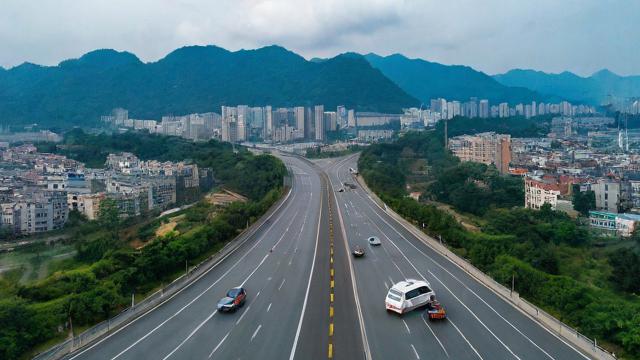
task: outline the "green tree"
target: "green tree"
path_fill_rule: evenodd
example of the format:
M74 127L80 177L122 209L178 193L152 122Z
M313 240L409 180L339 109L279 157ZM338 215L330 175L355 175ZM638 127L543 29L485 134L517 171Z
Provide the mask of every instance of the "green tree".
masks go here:
M109 229L111 231L117 231L118 226L120 222L118 206L115 200L108 198L104 198L100 203L97 220L105 229Z
M614 268L611 277L611 281L620 289L627 292L634 293L640 292L640 256L635 251L627 249L620 249L610 254L609 259L610 265Z
M595 194L592 190L581 192L578 185L573 185L573 201L574 209L579 212L584 216L589 216L589 211L596 208Z

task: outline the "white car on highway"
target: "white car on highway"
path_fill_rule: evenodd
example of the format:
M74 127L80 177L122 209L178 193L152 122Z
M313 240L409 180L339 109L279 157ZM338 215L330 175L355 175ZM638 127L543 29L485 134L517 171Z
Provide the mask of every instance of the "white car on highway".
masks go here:
M432 296L435 298L435 294L427 281L408 279L407 280L396 283L389 290L385 300L385 304L387 311L392 311L401 314L405 313L427 304L430 300Z
M367 239L368 243L373 246L377 246L381 245L381 242L379 238L374 236L372 236Z

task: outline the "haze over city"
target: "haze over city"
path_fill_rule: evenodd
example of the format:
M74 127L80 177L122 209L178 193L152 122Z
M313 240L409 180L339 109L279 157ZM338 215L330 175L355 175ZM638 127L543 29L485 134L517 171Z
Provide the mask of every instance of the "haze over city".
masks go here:
M63 60L77 57L95 48L114 48L135 53L144 61L155 61L174 49L185 45L212 44L234 50L277 44L297 52L306 57L331 57L343 52L378 53L383 55L397 53L443 63L468 65L490 74L501 73L514 68L528 68L555 73L567 70L585 76L604 68L622 75L640 74L640 51L631 34L640 33L640 23L632 14L640 13L640 3L632 0L610 1L586 0L557 1L553 0L533 1L468 0L451 2L427 0L328 0L324 1L294 0L234 0L210 1L198 0L162 1L142 0L133 2L124 0L104 1L6 0L0 6L0 66L11 67L26 61L46 65L54 65Z

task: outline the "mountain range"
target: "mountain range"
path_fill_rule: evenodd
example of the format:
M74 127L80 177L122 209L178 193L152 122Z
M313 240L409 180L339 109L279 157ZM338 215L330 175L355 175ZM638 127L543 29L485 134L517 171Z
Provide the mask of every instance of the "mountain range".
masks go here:
M504 85L526 87L541 93L557 95L570 101L587 103L597 105L610 103L613 98L622 99L640 96L640 76L620 76L606 69L601 70L588 77L582 77L567 71L557 74L553 74L532 70L515 69L503 74L494 75L493 78Z
M420 59L411 59L399 54L395 54L384 57L371 53L364 56L372 66L378 69L407 92L420 100L425 104L429 104L430 99L442 97L449 100L456 100L465 101L472 97L488 99L492 103L508 102L512 104L529 102L533 100L540 101L556 101L562 96L551 96L541 92L536 92L519 85L513 86L506 86L485 73L475 70L468 66L452 65L445 65Z
M52 126L89 125L115 107L128 108L132 117L143 119L159 119L162 115L200 112L219 111L221 105L235 105L239 104L284 106L324 104L327 109L342 105L362 111L399 112L403 107L419 105L419 101L405 92L360 56L340 55L321 63L308 61L296 54L278 46L232 52L215 46L193 46L177 49L157 62L143 63L134 54L109 50L96 50L76 59L64 61L56 66L46 67L28 63L0 72L0 123L11 124L37 123Z
M66 60L55 66L43 66L27 63L8 69L0 68L0 125L12 125L37 123L46 126L68 127L78 125L94 125L101 115L116 107L128 108L131 117L142 119L159 119L162 115L218 111L222 105L287 106L324 104L328 110L343 105L361 111L400 112L403 107L427 105L431 98L443 97L447 99L464 101L472 97L489 99L492 104L503 102L558 101L565 99L579 103L601 104L610 95L618 97L638 96L640 92L640 76L622 77L605 70L588 77L581 77L571 73L551 74L529 70L513 70L503 74L491 76L467 66L445 65L420 59L411 59L399 54L384 57L374 54L345 53L329 59L307 59L284 48L275 45L252 50L229 51L215 46L191 46L177 49L158 61L145 63L131 53L105 49L90 52L77 59Z

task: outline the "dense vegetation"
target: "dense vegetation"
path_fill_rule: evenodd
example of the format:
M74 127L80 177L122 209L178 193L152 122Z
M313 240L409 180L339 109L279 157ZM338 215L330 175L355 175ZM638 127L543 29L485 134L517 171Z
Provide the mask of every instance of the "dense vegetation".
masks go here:
M142 119L160 119L162 115L218 111L222 105L246 104L256 106L294 106L324 104L327 110L342 105L362 111L400 112L403 107L414 106L419 102L370 65L363 57L351 54L341 55L323 62L311 62L296 54L278 46L232 52L213 46L192 46L176 50L155 63L143 63L133 54L108 50L93 51L77 59L64 61L57 66L47 67L27 63L5 71L0 71L0 112L2 120L12 125L33 123L37 119L40 125L53 126L90 125L117 106L129 109L131 117Z
M355 153L363 149L358 145L349 145L345 150L325 151L321 151L321 147L307 148L305 156L308 158L313 158L317 159L322 158L327 158L338 157L347 155Z
M234 152L231 144L212 140L208 142L193 142L177 137L151 135L147 133L131 132L120 134L110 134L89 135L78 128L66 133L62 145L50 144L39 144L39 150L58 153L85 163L89 167L104 167L107 155L112 152L130 152L135 154L143 160L153 159L161 161L177 161L190 160L202 167L212 168L217 181L224 183L226 187L243 194L254 200L260 200L271 189L277 187L281 183L284 170L280 162L271 156L254 156L243 147Z
M34 346L52 338L64 338L71 327L87 326L113 315L126 307L132 294L147 294L162 284L170 281L184 270L185 262L195 264L215 252L263 213L280 197L285 169L281 162L270 156L253 156L244 149L234 154L229 146L214 142L193 144L181 139L136 134L112 135L87 135L77 130L67 135L62 152L86 161L104 162L104 152L115 150L133 151L144 157L177 160L187 156L202 165L215 168L217 180L252 199L245 203L237 202L225 207L218 207L204 201L173 216L181 216L179 226L162 236L156 236L155 231L161 223L169 221L167 217L160 219L119 219L115 205L109 199L102 203L97 221L84 221L72 229L71 236L77 248L77 255L58 271L43 280L22 285L0 279L0 359L16 359L28 353Z
M448 121L448 136L451 137L466 134L471 134L491 131L503 134L509 134L513 137L536 137L545 136L549 131L552 115L544 115L527 119L527 118L520 116L504 118L486 118L488 119L475 118L457 117L451 121ZM440 127L439 134L443 130Z
M460 164L443 146L443 134L441 127L434 132L410 133L391 144L376 144L363 151L359 161L359 170L369 186L391 207L401 215L417 224L425 224L427 233L440 236L450 248L508 287L515 273L515 288L521 295L586 334L614 347L617 353L624 351L625 356L635 359L640 352L640 299L630 293L638 291L638 256L627 249L608 255L592 250L593 237L574 220L545 206L539 212L521 208L523 196L521 180L499 176L492 167L475 164ZM452 205L460 212L472 213L477 217L481 231L469 231L450 214L431 203L428 199L435 199ZM423 191L420 203L407 196L407 185L412 191L418 181ZM455 126L455 119L449 124Z

